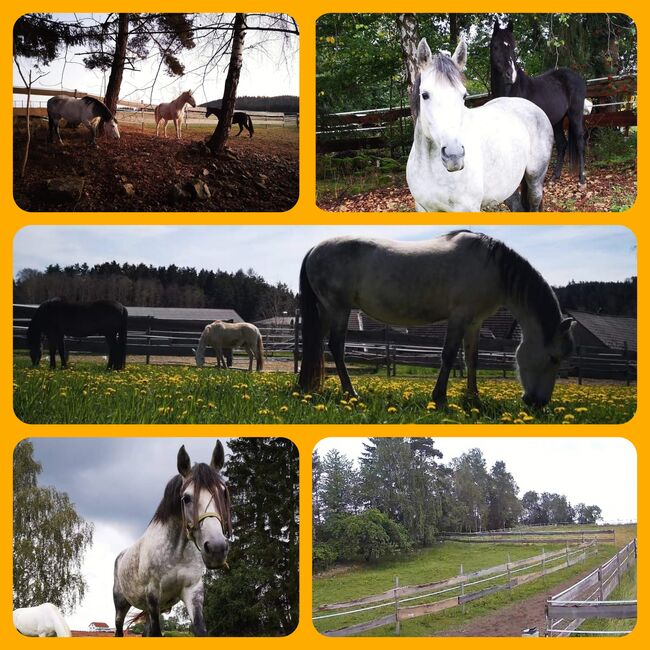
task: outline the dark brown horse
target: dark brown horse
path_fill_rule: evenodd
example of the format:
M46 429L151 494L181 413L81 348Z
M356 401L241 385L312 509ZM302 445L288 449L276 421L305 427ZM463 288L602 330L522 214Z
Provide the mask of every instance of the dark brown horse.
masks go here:
M249 133L249 137L253 138L254 129L251 117L246 113L242 111L234 111L231 125L237 124L239 127L239 131L235 137L239 136L242 132L245 127ZM219 121L221 119L222 109L213 107L207 107L206 114L206 119L211 115L215 115Z
M124 368L126 358L127 328L128 313L126 308L117 301L102 300L89 303L70 303L60 298L52 298L38 307L27 329L27 338L32 362L35 367L40 363L42 352L41 340L44 335L48 340L51 370L56 368L56 353L58 348L62 369L67 365L64 341L64 336L83 337L94 335L104 335L109 348L108 363L107 368L116 370Z
M498 17L495 21L490 47L490 69L491 97L521 97L529 100L541 108L547 115L553 127L557 153L557 158L553 176L556 181L560 176L568 144L570 164L578 170L580 186L585 184L584 159L584 115L591 113L592 103L586 99L586 82L580 75L568 68L558 68L534 77L529 77L517 63L512 21L504 28L500 28ZM569 121L568 142L564 130L564 122L565 116Z

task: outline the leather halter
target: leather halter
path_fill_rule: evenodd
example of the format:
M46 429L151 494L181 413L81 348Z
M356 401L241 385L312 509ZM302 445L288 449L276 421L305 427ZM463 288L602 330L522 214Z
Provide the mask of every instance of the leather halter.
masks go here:
M203 520L210 518L216 518L220 523L225 534L225 529L223 515L216 511L208 511L207 509L212 501L214 501L214 494L212 494L211 498L206 506L206 510L197 517L196 523L185 520L185 510L182 505L182 510L187 541L192 541L199 552L202 552L198 545L195 538L195 533L200 527Z

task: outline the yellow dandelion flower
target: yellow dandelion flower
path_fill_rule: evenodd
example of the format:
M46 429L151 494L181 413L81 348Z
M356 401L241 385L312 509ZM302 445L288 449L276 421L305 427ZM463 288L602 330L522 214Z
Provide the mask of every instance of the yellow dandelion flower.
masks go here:
M323 404L318 404L314 407L316 411L324 411L326 410L326 406Z
M288 410L288 406L284 405L282 405L279 410L281 412L287 412Z
M435 402L431 401L429 401L426 406L426 410L431 411L436 410L436 406Z
M387 412L389 413L393 413L397 412L398 409L394 406L390 406L387 408Z

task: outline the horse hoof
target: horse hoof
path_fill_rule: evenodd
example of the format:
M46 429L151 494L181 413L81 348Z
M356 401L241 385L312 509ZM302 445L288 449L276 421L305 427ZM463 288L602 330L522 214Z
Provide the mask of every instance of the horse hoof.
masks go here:
M579 190L584 192L587 188L587 184L586 181L584 181L578 183L578 188Z

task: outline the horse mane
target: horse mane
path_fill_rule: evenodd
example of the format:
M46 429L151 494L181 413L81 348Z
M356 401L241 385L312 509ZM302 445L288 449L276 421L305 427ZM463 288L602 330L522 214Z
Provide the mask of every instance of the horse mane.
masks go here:
M449 233L445 236L450 239L462 233L472 234L472 239L467 243L471 247L482 247L487 255L487 260L496 264L504 290L510 296L533 311L538 319L542 329L545 343L549 343L557 332L558 325L561 320L561 311L557 297L550 286L538 271L521 255L502 242L482 233L477 233L467 230L457 230Z
M452 86L460 86L464 87L465 81L465 77L449 55L438 53L433 56L431 66L434 73ZM421 80L421 74L417 73L411 92L410 100L412 112L415 117L416 123L419 116L419 100Z
M85 102L88 106L92 106L96 115L100 117L101 121L104 122L114 119L114 115L106 105L101 101L93 97L89 96L84 96L81 101Z

